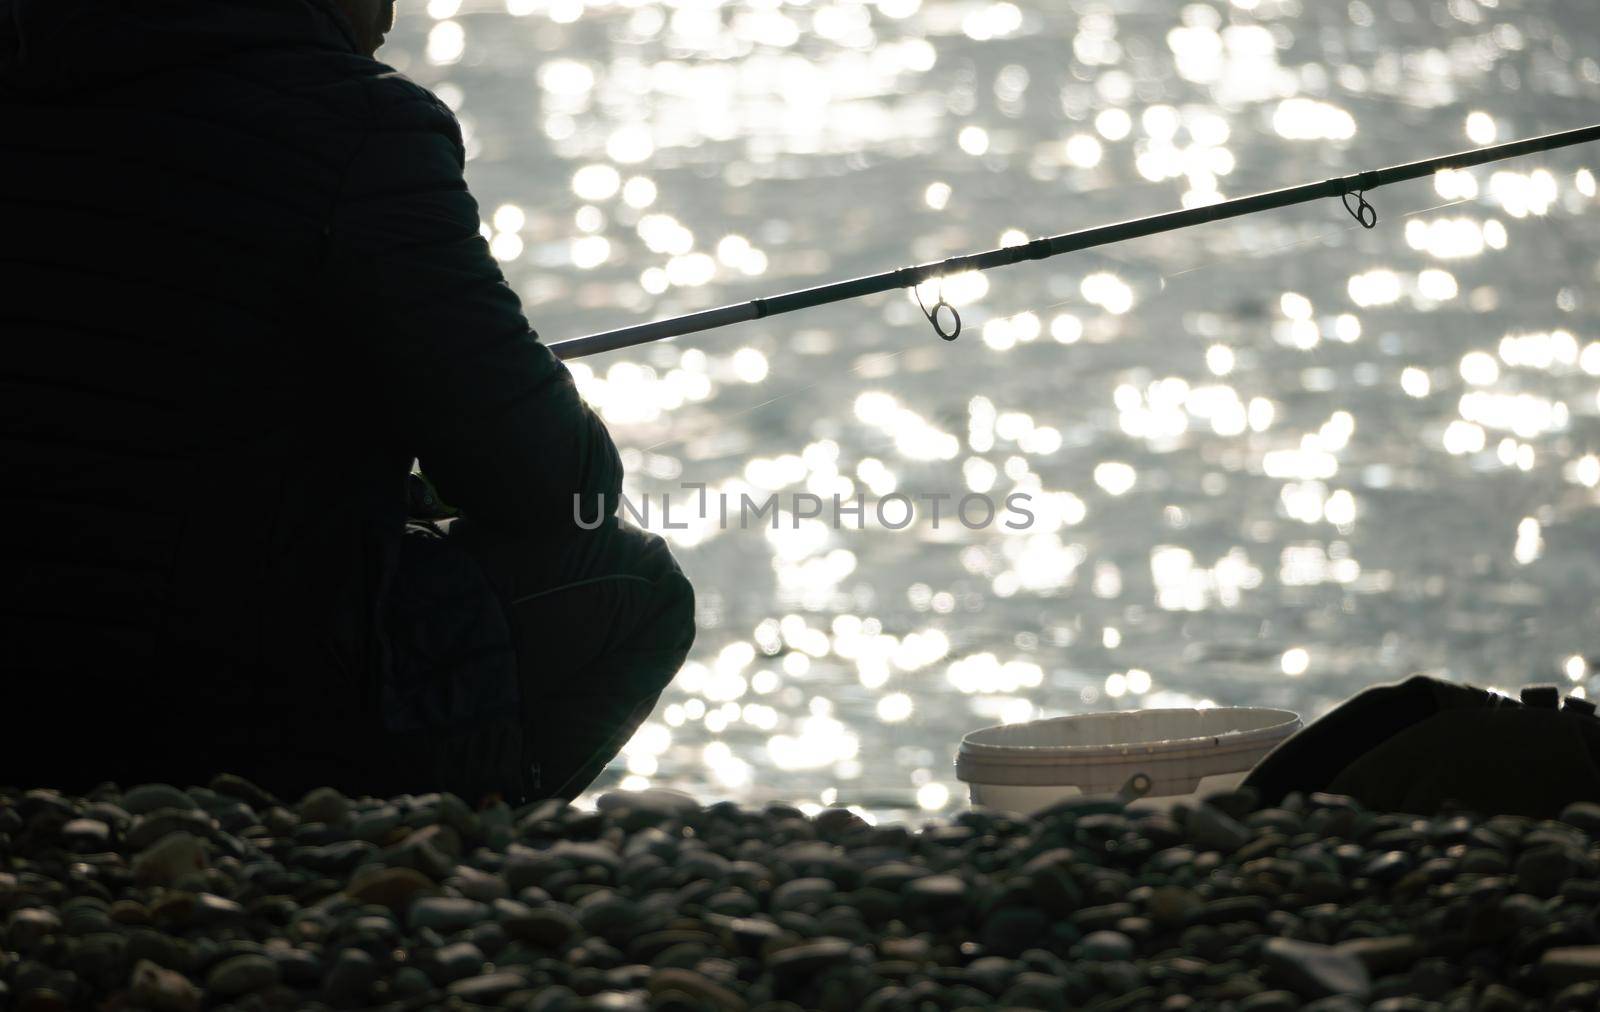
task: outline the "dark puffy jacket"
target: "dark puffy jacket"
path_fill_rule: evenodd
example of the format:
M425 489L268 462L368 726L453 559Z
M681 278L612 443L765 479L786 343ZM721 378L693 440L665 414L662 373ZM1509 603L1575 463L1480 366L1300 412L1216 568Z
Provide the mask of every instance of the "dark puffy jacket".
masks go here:
M93 751L156 752L273 739L272 727L309 742L323 724L356 734L369 723L385 650L380 621L403 527L406 473L418 457L448 503L511 535L571 524L573 493L618 495L621 465L603 425L581 401L567 369L536 339L480 234L478 210L464 183L459 123L429 91L357 51L348 23L327 0L0 0L0 590L1 784ZM27 746L12 731L32 720L66 738Z

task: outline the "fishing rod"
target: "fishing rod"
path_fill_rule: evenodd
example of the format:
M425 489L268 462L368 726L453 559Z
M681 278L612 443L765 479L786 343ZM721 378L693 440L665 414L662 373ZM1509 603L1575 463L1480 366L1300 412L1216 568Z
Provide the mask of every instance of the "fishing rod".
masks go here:
M926 280L966 271L979 271L1081 250L1335 196L1341 198L1346 209L1364 228L1374 228L1378 214L1364 194L1381 186L1428 176L1442 170L1459 169L1600 139L1598 124L1266 192L1033 240L1029 242L907 267L558 342L549 346L559 359L573 359L896 289L920 286ZM953 341L961 332L960 314L941 295L930 310L917 292L919 307L942 338ZM939 310L948 310L955 323L947 330L941 323Z

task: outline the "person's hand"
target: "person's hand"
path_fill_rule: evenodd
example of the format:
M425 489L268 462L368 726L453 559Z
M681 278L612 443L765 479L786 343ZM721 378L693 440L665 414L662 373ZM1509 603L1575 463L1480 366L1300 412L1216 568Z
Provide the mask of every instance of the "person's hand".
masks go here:
M441 499L431 482L420 471L411 471L407 477L407 515L409 519L424 520L443 520L458 516L458 511Z

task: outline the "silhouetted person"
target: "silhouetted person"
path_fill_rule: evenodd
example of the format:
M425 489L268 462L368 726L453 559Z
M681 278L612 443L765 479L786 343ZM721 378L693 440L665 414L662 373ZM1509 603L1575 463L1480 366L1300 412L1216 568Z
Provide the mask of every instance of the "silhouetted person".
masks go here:
M608 522L587 533L574 520L574 494L613 513L622 483L618 452L561 363L535 337L481 237L456 118L428 91L371 58L394 14L387 0L0 0L0 498L6 509L0 532L0 783L84 791L102 781L201 783L217 770L235 770L285 795L323 784L380 794L450 788L471 801L492 790L510 799L576 795L621 748L681 664L693 639L693 593L660 538ZM408 476L414 458L463 518L447 529L407 523Z

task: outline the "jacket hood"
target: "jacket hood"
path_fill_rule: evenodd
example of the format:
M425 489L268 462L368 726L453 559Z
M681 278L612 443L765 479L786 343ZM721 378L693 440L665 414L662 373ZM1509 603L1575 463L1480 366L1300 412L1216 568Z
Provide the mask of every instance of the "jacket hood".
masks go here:
M38 96L71 93L108 87L122 80L182 66L204 64L243 50L299 46L357 52L353 31L344 16L327 0L0 0L0 89Z

